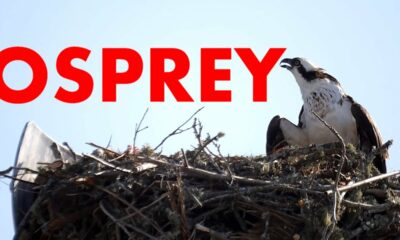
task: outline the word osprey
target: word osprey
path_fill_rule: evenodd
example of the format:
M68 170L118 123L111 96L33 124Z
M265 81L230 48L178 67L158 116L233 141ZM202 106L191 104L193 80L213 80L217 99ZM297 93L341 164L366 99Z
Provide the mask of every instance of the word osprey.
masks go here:
M27 103L37 98L45 88L48 76L46 63L38 53L31 49L23 47L11 47L0 51L0 99L9 103ZM181 83L189 71L190 65L189 57L183 50L175 48L150 48L150 102L164 102L165 86L167 86L178 102L193 102L194 100ZM141 56L136 50L127 48L102 48L102 102L116 102L116 89L118 84L130 84L136 82L142 74L144 64ZM86 100L92 94L94 82L91 74L84 70L73 66L72 61L77 59L86 62L91 52L88 48L77 47L69 47L60 52L56 61L56 68L60 77L75 82L79 87L73 91L59 87L54 96L57 100L68 103L78 103ZM215 85L216 81L227 81L231 80L230 69L219 69L215 66L217 60L231 60L232 48L201 48L200 53L200 96L202 102L231 102L231 90L216 90ZM253 77L253 102L267 102L267 76L284 52L286 48L270 48L260 61L250 48L235 48L234 50ZM6 84L3 76L5 67L13 61L23 61L31 67L33 75L32 80L26 88L21 90L12 89ZM123 72L117 72L117 63L120 59L128 64L127 70ZM164 68L166 60L172 61L175 66L173 70L168 71ZM12 79L12 81L20 81L20 79Z
M310 62L303 58L295 58L291 59L282 59L281 66L289 70L293 75L300 89L304 103L299 115L299 123L296 125L286 119L276 115L271 121L268 127L266 151L269 154L287 145L306 146L310 144L321 144L334 142L338 139L314 114L315 113L338 132L346 144L350 143L366 152L370 152L373 147L380 147L382 144L381 136L374 122L366 110L345 93L337 80L323 69L316 66ZM376 157L373 162L380 172L385 173L386 167L387 151Z

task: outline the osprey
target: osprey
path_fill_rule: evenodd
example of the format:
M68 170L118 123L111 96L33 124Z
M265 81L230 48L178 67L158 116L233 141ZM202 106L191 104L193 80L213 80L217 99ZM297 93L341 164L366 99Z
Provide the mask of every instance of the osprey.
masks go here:
M314 112L335 129L343 139L346 144L350 143L367 153L371 151L373 147L380 147L382 144L381 136L376 125L367 111L359 104L354 101L350 96L346 95L337 79L327 73L324 69L320 68L303 58L296 58L290 59L286 58L281 61L281 67L288 69L293 75L300 88L303 101L303 105L299 115L299 121L297 125L278 115L273 118L268 126L266 152L269 154L280 148L289 145L306 146L312 144L320 144L336 142L337 138L313 113ZM386 165L385 161L388 156L386 152L377 156L374 160L374 164L382 173L386 173Z

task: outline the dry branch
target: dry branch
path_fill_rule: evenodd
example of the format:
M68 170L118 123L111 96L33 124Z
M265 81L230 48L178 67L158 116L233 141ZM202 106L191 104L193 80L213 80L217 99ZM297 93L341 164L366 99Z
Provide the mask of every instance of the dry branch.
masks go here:
M345 191L362 186L367 184L372 183L376 181L388 178L392 176L395 176L400 174L400 171L396 171L388 173L378 175L378 176L371 177L367 179L354 183L350 185L338 188L338 189L336 190L340 192ZM333 191L328 189L327 194L332 194Z
M191 129L192 128L184 129L180 129L185 125L195 116L202 110L205 108L203 107L202 107L196 111L185 121L180 125L173 131L164 138L162 140L154 149L155 152L160 146L162 146L167 139L173 136L181 133L187 130Z

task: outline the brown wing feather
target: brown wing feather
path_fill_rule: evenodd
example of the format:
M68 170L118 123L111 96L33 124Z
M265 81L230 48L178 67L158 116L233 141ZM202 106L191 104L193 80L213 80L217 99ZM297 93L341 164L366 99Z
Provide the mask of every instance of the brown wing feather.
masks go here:
M266 151L267 155L271 154L272 153L278 148L286 146L287 144L285 140L281 129L280 128L280 123L281 119L279 115L276 115L270 122L267 131L267 136Z
M382 144L382 139L378 129L368 112L360 104L353 102L351 109L351 111L356 121L357 129L358 134L360 139L360 149L366 152L370 152L374 146L379 148ZM386 162L387 154L382 154L377 156L374 160L374 165L378 168L381 173L386 173Z
M266 151L267 155L271 154L272 153L276 150L281 148L287 146L288 144L284 138L282 131L280 128L280 123L281 119L279 115L277 115L270 121L267 132L267 136ZM302 115L304 111L304 107L303 105L299 114L299 121L297 126L301 128L303 127L302 116Z
M304 105L303 105L300 111L298 118L298 125L296 125L300 128L303 128L304 124L303 121L302 117L303 118L304 109Z

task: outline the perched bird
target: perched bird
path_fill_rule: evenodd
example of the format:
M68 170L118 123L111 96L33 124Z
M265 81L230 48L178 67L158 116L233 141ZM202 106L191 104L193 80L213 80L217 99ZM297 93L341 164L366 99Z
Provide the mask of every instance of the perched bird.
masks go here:
M297 125L278 115L273 118L268 126L266 152L269 154L280 148L289 145L306 146L310 144L321 144L334 142L338 141L337 137L312 113L314 112L335 129L343 139L346 144L350 143L367 153L371 151L373 147L380 147L382 144L381 136L376 125L367 111L344 92L338 80L321 68L320 68L303 58L296 58L290 59L286 58L281 61L281 67L285 68L291 72L300 88L303 101L303 105L299 115L299 121ZM385 161L388 156L387 153L383 153L374 159L374 164L382 173L386 173L386 165Z

